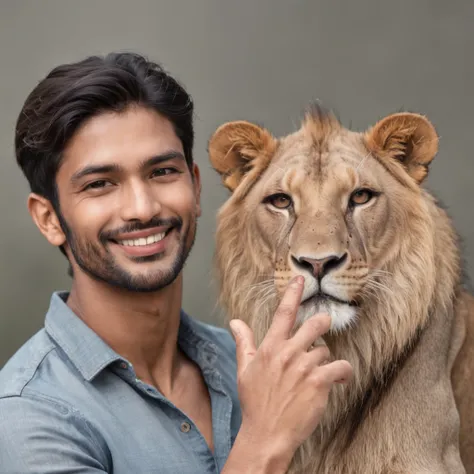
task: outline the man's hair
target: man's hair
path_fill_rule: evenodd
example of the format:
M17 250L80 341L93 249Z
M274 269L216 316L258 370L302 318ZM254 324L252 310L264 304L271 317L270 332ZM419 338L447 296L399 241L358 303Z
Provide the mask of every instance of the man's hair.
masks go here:
M56 183L56 175L62 160L63 151L74 134L85 121L104 112L121 112L131 105L137 104L154 110L169 120L182 143L187 164L191 168L193 160L192 154L194 137L193 124L193 103L191 97L181 85L157 63L151 62L141 55L130 53L111 53L104 57L92 56L81 61L56 67L37 85L27 98L18 118L16 126L15 143L16 159L29 183L31 191L50 200L55 210L59 212L59 206Z

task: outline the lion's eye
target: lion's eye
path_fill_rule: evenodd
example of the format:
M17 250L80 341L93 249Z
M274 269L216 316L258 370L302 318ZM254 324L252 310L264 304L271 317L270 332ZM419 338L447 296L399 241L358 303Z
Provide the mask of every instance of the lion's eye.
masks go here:
M265 199L265 202L267 202L271 204L276 208L281 209L286 209L290 207L292 203L291 197L287 195L282 193L280 193L272 195Z
M372 191L368 189L359 189L352 194L350 199L350 203L353 205L361 205L365 204L371 200L374 196L376 194Z

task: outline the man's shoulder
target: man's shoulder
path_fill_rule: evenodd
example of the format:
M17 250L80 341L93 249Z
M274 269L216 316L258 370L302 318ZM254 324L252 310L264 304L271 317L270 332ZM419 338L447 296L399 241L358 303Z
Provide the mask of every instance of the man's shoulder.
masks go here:
M78 463L77 468L86 468L85 462L93 462L95 468L99 463L107 467L107 462L101 442L101 438L90 427L83 415L74 406L63 399L59 389L61 386L48 374L60 367L60 372L64 373L66 366L57 353L56 346L49 339L46 333L40 331L22 346L0 371L0 456L3 468L10 472L37 472L38 464L46 469L61 466L66 462L73 469L72 463Z
M11 357L0 371L0 399L6 397L21 396L25 388L35 377L38 373L44 360L56 349L56 345L49 337L44 329L41 329L22 345Z

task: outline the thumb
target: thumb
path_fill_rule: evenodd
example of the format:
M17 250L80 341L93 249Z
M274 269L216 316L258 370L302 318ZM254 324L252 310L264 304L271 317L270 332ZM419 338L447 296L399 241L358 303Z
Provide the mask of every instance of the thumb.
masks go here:
M245 369L256 353L256 349L253 332L245 322L237 319L232 319L229 324L232 332L235 339L236 345L237 369L238 373L242 373Z

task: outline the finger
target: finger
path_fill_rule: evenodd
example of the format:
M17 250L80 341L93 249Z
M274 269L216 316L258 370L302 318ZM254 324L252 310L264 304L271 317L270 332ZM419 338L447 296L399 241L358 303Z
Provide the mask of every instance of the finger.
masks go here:
M307 353L307 357L311 366L317 367L328 362L330 358L330 353L329 348L325 345L319 345Z
M242 373L245 369L250 361L255 356L256 350L254 336L252 331L246 323L237 319L235 319L230 321L229 325L234 336L236 344L236 348L237 370L238 374Z
M291 345L293 345L295 350L302 350L306 351L315 341L329 330L331 325L331 317L327 314L321 313L310 318L303 323L291 340Z
M281 301L274 315L272 323L262 344L265 344L279 342L288 338L295 323L296 315L301 299L304 287L304 277L300 276L296 276L289 284L285 290Z
M320 366L318 369L318 375L319 379L330 385L334 383L341 383L346 384L352 379L353 373L353 369L349 362L344 360L338 360L328 364Z

